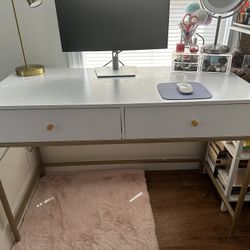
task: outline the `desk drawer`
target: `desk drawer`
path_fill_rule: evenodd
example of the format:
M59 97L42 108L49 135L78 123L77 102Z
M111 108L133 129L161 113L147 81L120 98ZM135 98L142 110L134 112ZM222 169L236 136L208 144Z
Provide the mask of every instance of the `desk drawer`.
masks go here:
M42 110L0 110L0 142L31 142L54 141L61 141L100 140L104 140L121 139L121 133L120 110L119 108L112 108L108 109L102 108L104 109L86 109Z
M186 138L209 137L245 136L250 135L250 104L239 104L237 105L211 105L189 106L179 106L157 107L127 108L125 110L125 123L126 139L140 139L144 138L147 139L158 138Z

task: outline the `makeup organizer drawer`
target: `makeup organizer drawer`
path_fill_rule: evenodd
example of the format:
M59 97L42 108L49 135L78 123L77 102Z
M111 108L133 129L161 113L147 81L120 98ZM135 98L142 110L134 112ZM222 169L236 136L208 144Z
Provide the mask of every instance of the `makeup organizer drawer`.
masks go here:
M0 143L17 142L32 142L55 141L77 141L100 140L117 140L121 139L121 135L120 108L92 108L88 109L72 109L24 110L0 110Z
M250 108L249 104L237 104L233 105L204 105L186 106L182 105L178 106L145 107L129 108L125 108L125 135L126 139L155 139L160 138L177 139L188 138L227 137L240 136L248 134L250 135L250 122L248 116Z

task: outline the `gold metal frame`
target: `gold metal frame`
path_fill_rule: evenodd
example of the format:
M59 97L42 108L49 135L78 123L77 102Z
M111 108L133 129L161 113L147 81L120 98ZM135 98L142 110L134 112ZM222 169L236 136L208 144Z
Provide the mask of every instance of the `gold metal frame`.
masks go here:
M197 138L193 137L187 138L170 138L148 139L131 139L109 140L96 140L86 141L88 140L82 141L83 140L75 141L59 141L41 142L43 141L37 142L13 142L9 143L4 142L0 142L0 147L13 147L13 145L16 147L32 147L53 146L57 146L78 145L95 145L116 144L130 144L151 143L169 143L174 142L172 143L179 142L206 142L212 140L244 140L249 139L250 141L250 136L227 136L225 137L201 137Z
M201 159L197 157L198 158L176 158L158 159L160 158L154 159L145 159L119 160L109 160L89 161L69 162L59 162L47 163L43 163L43 167L53 167L72 166L79 166L94 165L98 165L127 164L141 164L160 163L193 163L198 162L196 163L201 163L202 161Z
M26 206L30 198L31 193L35 186L39 177L45 175L45 167L51 166L55 167L57 166L76 165L74 166L83 165L112 164L117 164L156 163L163 163L170 162L168 163L181 162L198 162L203 163L204 168L206 169L219 194L226 206L232 218L232 222L230 228L230 233L234 232L239 218L250 181L250 161L248 162L245 179L242 186L235 211L232 208L229 202L226 198L223 192L221 192L220 184L213 175L211 170L206 162L202 162L200 158L187 158L151 159L120 160L100 161L91 161L69 162L44 163L42 157L39 146L48 146L83 145L94 145L115 144L144 143L155 143L178 142L203 142L211 140L226 139L225 138L218 137L213 138L198 138L174 139L132 140L88 141L43 142L11 143L0 143L0 146L17 147L31 147L36 146L34 148L37 161L37 172L18 212L14 218L0 179L0 198L10 225L10 228L16 242L20 240L20 236L17 227L18 223L19 223ZM226 137L229 139L244 139L244 137Z

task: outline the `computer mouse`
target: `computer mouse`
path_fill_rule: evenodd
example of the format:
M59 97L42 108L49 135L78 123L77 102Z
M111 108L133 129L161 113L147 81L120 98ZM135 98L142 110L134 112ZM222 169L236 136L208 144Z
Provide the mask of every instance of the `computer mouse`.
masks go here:
M177 89L183 94L191 94L193 92L193 88L191 84L186 82L179 82L181 83L177 83Z

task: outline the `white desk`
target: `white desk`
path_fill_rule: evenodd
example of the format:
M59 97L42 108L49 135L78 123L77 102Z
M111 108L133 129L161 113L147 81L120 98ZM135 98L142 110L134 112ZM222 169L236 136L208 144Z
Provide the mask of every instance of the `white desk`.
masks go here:
M35 146L61 144L74 144L84 142L102 141L106 142L110 141L123 142L164 140L171 141L221 139L235 139L250 138L250 84L249 84L233 74L229 75L208 73L171 73L169 68L160 67L156 68L138 68L136 78L117 78L97 79L93 70L71 69L47 69L45 76L40 76L24 78L11 75L0 83L0 146ZM200 81L213 95L213 99L195 100L171 101L161 99L157 89L157 83L184 81ZM237 218L243 202L239 202L233 218ZM246 183L250 179L250 169L247 174ZM12 231L16 234L14 227L16 223L12 223ZM244 197L244 188L242 188L242 200Z
M136 78L110 79L97 79L93 70L86 71L79 69L47 69L46 75L28 78L21 78L13 75L0 82L0 114L1 120L0 143L14 143L76 141L109 140L156 139L162 138L167 139L209 138L214 137L235 137L239 138L250 136L250 119L248 115L250 108L250 85L235 75L214 74L208 73L198 75L190 73L183 74L170 72L169 68L139 68ZM213 95L213 99L174 101L168 101L161 98L157 89L157 84L162 82L177 81L184 80L201 81ZM196 119L199 125L193 128L191 121ZM47 128L50 123L54 128L48 132Z

